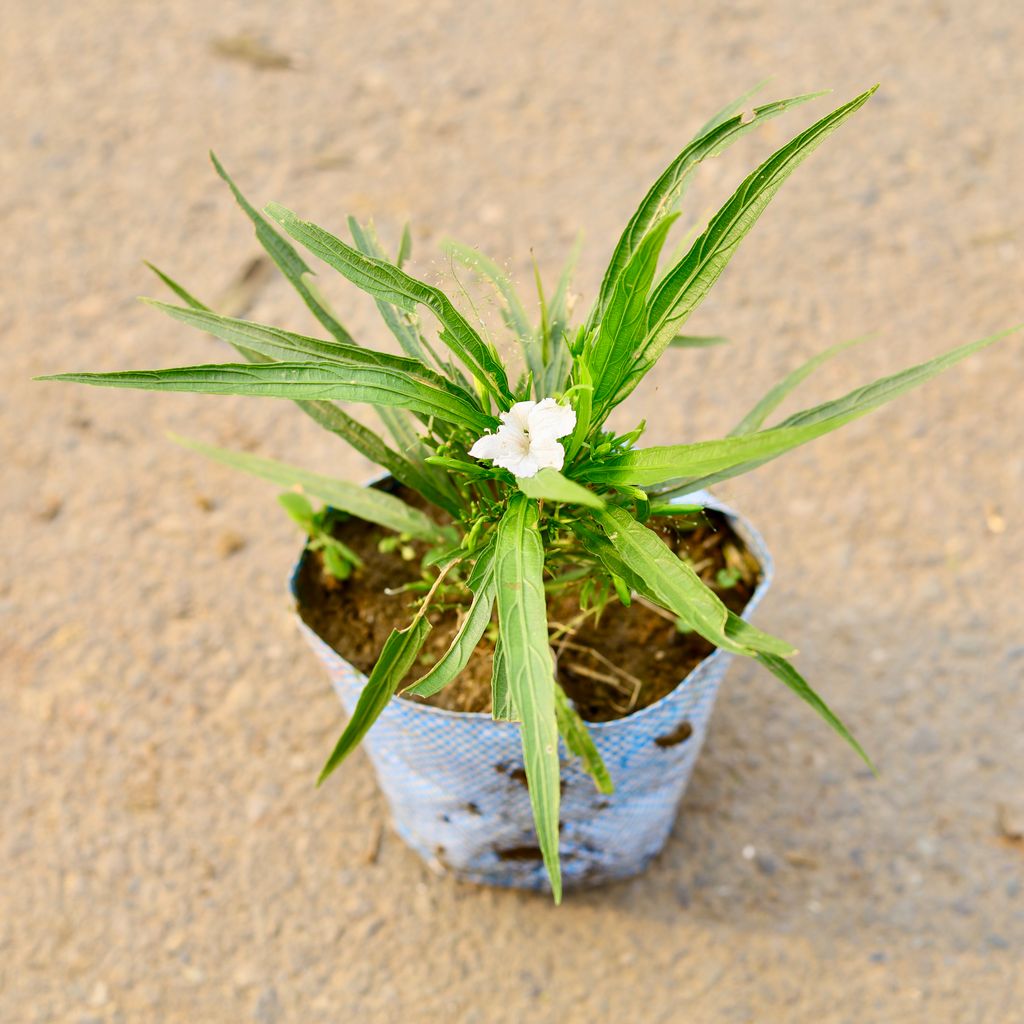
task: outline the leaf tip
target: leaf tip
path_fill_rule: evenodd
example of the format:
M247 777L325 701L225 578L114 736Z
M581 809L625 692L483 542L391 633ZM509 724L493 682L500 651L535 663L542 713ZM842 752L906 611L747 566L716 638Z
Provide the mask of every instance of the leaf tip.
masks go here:
M202 443L188 438L171 431L166 431L164 436L173 443L190 450L197 451L202 451Z
M279 223L283 224L287 221L294 221L298 220L294 213L276 201L270 201L264 207L263 212L274 219Z

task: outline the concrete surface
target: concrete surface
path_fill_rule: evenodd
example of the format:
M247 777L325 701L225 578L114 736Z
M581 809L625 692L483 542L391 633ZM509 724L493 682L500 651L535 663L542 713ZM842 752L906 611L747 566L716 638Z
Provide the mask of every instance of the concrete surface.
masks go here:
M873 329L879 338L808 385L807 403L1022 319L1024 14L1007 0L888 3L508 4L195 3L13 2L0 20L0 244L5 381L1 398L3 572L0 581L0 1020L14 1022L682 1022L1010 1022L1024 1020L1024 844L1009 838L1022 797L1024 648L1021 633L1024 342L1011 340L895 406L721 490L760 523L778 558L779 580L758 622L800 643L802 669L846 717L882 767L875 781L811 713L747 664L732 671L673 840L645 878L553 905L536 896L478 890L435 878L388 832L367 862L386 812L362 754L319 794L312 779L341 724L337 702L290 621L285 580L299 541L265 486L179 450L163 437L169 429L362 477L369 468L282 402L105 392L28 383L29 375L62 369L144 367L227 357L216 344L137 305L134 295L161 291L139 262L148 257L207 297L219 297L257 250L249 228L205 160L212 145L255 200L277 199L330 226L373 213L388 240L412 217L421 272L443 272L435 244L447 233L486 248L527 281L531 248L550 277L582 226L588 239L576 282L589 301L617 232L650 181L713 109L770 73L770 96L833 86L835 104L881 80L879 96L799 171L759 224L690 328L731 336L733 347L670 356L632 405L652 418L649 441L693 440L727 428L780 373L828 343ZM686 209L701 217L768 151L829 107L826 99L775 122L702 171ZM251 315L294 327L310 324L281 281L260 289ZM325 287L363 339L381 338L370 301L326 277Z

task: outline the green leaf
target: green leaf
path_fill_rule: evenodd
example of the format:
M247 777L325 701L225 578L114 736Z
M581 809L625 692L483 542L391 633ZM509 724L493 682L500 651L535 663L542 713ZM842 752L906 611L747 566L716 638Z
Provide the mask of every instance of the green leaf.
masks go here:
M313 285L313 273L294 249L245 198L212 152L211 158L218 173L230 187L238 203L254 224L257 237L274 262L317 318L335 338L344 343L355 343ZM446 494L442 507L454 507L458 503L448 488L448 494L442 482L435 481L428 487L435 495ZM402 413L386 407L379 411L390 430ZM402 245L406 253L411 244L407 229L403 232ZM422 359L423 352L409 349L410 356ZM247 359L250 353L240 348Z
M524 345L535 345L537 339L522 302L511 280L496 263L477 249L453 240L446 240L441 243L443 249L466 266L491 283L504 302L501 312L503 320ZM542 368L539 364L528 363L529 367L534 370L536 375Z
M673 517L678 516L692 518L692 526L702 525L704 521L702 514L706 506L702 504L688 504L674 501L666 503L652 503L650 509L650 516L664 516Z
M875 767L866 753L848 729L789 662L770 654L758 654L757 660L785 684L788 688L809 705L846 741L863 760L874 774L878 775Z
M397 266L401 269L406 261L411 257L412 251L412 238L409 224L407 222L403 227L395 262Z
M730 436L747 434L758 430L767 418L793 390L823 364L849 348L865 340L870 336L866 335L840 342L826 349L805 362L771 389L730 432Z
M789 175L831 134L870 98L877 85L831 113L791 140L744 180L735 193L716 215L682 260L668 272L652 293L649 305L646 337L638 352L636 363L614 400L620 401L629 394L664 351L669 342L724 270L742 240ZM722 132L731 121L715 130Z
M729 344L729 338L718 336L675 335L669 342L669 347L693 349L696 348L706 348Z
M565 502L600 509L606 504L602 498L587 488L567 478L554 469L544 468L532 477L519 477L516 481L521 492L531 498Z
M190 293L181 285L166 274L152 263L144 261L145 265L176 295L189 306L197 310L211 311L208 307Z
M427 467L424 462L428 450L419 439L410 422L412 416L407 410L394 407L380 407L378 414L395 441L404 457L414 464L420 477L429 481L430 490L445 496L446 506L458 507L458 493L447 476ZM465 384L464 390L471 391L471 385L449 364L443 364L434 351L421 335L415 317L378 298L375 303L389 329L407 355L427 366L431 360L449 374L456 384ZM354 217L348 217L348 223L357 248L365 255L387 262L387 256L371 226L362 227ZM411 237L408 226L404 225L395 266L400 267L411 251Z
M352 573L354 563L346 557L341 548L333 544L326 544L322 550L324 565L328 573L339 580L346 580Z
M754 657L821 714L855 749L870 764L863 751L838 719L783 657L796 653L790 645L758 630L726 609L716 610L717 596L708 590L711 598L703 597L694 582L692 570L677 558L655 534L633 521L625 511L611 506L596 517L604 527L614 549L610 556L597 538L584 529L576 531L588 548L598 554L607 567L614 566L633 588L678 616L685 626L701 634L717 646ZM727 643L721 643L715 633L727 636ZM655 548L652 539L662 550ZM698 576L696 583L703 587Z
M317 782L318 787L360 742L394 695L398 685L412 667L431 627L425 616L417 615L409 627L391 633L360 695L355 709L346 727L321 772Z
M778 425L782 429L797 428L840 419L846 421L863 415L926 382L971 355L1024 328L1024 323L957 347L937 357L860 387L837 399L829 401L791 415Z
M539 377L535 372L534 378L538 383L537 398L552 396L564 390L568 381L573 361L567 340L570 313L569 289L582 246L582 233L577 238L559 278L547 315L547 335L543 342L544 371Z
M308 494L326 502L338 510L398 532L434 542L443 542L449 538L444 530L421 511L410 506L395 496L376 488L365 487L315 473L274 460L228 450L200 442L171 435L177 443L230 466L258 476L284 487L300 487Z
M740 112L749 100L766 86L770 79L765 78L749 90L717 112L711 119L704 124L694 138L699 138L711 131ZM824 94L819 92L819 96Z
M725 628L726 635L737 643L753 651L787 657L792 657L798 653L797 649L783 639L775 637L760 630L739 616L729 610Z
M657 446L627 451L604 462L585 466L580 469L581 478L594 482L624 486L650 487L664 482L711 473L758 458L774 456L827 432L835 426L819 424L805 429L788 430L776 428L740 437L708 441L685 445ZM687 486L687 493L698 488Z
M498 421L475 406L442 388L404 372L384 367L368 367L345 364L312 365L307 363L278 362L257 365L235 364L206 365L155 370L102 373L67 373L37 378L102 386L158 391L275 397L294 399L333 399L403 407L481 432L495 429Z
M478 250L453 240L446 240L442 245L449 254L486 280L490 282L502 300L500 313L505 324L516 336L522 348L527 368L532 374L540 398L547 369L538 332L531 324L518 293L510 279L495 262Z
M550 359L546 364L542 382L535 390L538 398L553 396L564 390L569 380L573 365L573 356L564 334L555 337L551 343L552 354Z
M258 241L316 318L338 341L352 344L352 337L329 309L312 284L313 273L296 251L246 199L211 150L210 157L217 172L230 188L238 204L253 223Z
M469 608L448 649L431 669L404 692L424 697L432 696L453 681L465 668L490 623L495 599L494 564L493 546L487 546L480 555L468 584L474 596Z
M589 480L608 483L622 482L642 486L651 486L680 478L688 478L660 497L689 493L718 481L755 468L789 450L838 428L876 409L913 388L922 384L972 354L1021 329L1016 327L956 348L938 357L854 390L844 396L790 416L777 427L736 437L687 445L655 447L623 453L603 464L582 468L581 473Z
M556 903L560 902L559 829L560 775L554 689L554 667L549 642L543 581L544 549L538 526L537 504L523 495L513 495L498 528L496 550L496 574L499 627L511 701L522 719L521 733L525 768L538 839Z
M297 405L321 426L344 440L368 459L383 468L399 482L409 487L457 519L461 514L458 498L435 484L433 476L428 477L413 463L387 446L376 433L348 415L331 402L321 401L298 401Z
M470 394L416 359L397 356L356 345L318 339L270 326L217 314L211 311L179 307L151 299L142 299L145 303L184 323L227 341L237 348L245 348L277 361L306 361L316 364L328 362L395 369L419 377L467 401L474 401Z
M389 302L376 298L376 305L388 328L408 355L426 364L429 357L416 327L407 319L408 315ZM385 254L375 236L369 229L364 229L354 217L348 217L348 224L357 248L365 255L383 262L387 262Z
M429 465L466 475L472 479L494 479L503 471L478 463L474 463L448 456L431 455L426 457L425 462Z
M573 395L572 403L576 412L576 423L570 438L565 444L565 465L572 465L585 439L589 435L593 412L593 388L592 379L585 361L581 360L574 365L574 372L577 382L572 389ZM563 397L563 405L570 394L566 393Z
M620 578L630 589L678 616L683 617L679 609L687 591L699 593L706 602L708 611L714 613L716 622L725 613L724 634L735 646L726 648L747 656L756 651L788 657L797 653L796 649L785 641L763 632L721 605L721 609L716 608L715 603L721 604L720 599L697 578L711 599L696 589L691 572L663 542L652 533L666 551L669 580L665 580L662 573L644 575L651 560L663 561L665 556L642 534L636 534L636 541L647 549L640 558L630 553L625 542L620 549L604 538L578 523L572 526L587 550L599 559L612 578ZM672 562L678 562L683 568L684 579L680 579ZM652 532L636 523L636 529ZM619 510L623 517L629 514Z
M508 667L500 637L500 635L495 645L492 662L492 719L498 721L519 722L521 718L514 705L509 684Z
M755 108L752 119L746 120L740 115L722 117L729 108L712 119L672 162L652 186L631 218L617 244L604 277L597 302L590 323L595 324L609 301L621 274L648 231L675 207L689 178L702 160L719 154L734 142L766 121L795 106L821 95L816 93L774 102ZM737 101L737 109L748 98L748 94Z
M295 404L322 427L345 441L362 455L389 472L395 479L419 492L427 499L456 517L461 513L458 498L449 487L437 484L408 459L390 449L377 435L329 401L297 400ZM162 281L192 309L213 312L175 281L151 264L146 264ZM271 362L271 358L235 342L231 342L243 357L254 363Z
M602 422L601 410L616 391L629 368L646 329L647 298L657 267L658 261L667 233L679 215L673 214L663 218L642 240L619 276L586 357L588 369L594 382L595 423Z
M315 525L313 521L314 511L312 506L304 495L294 492L286 492L278 495L278 501L292 520L309 534L314 533Z
M186 309L151 300L143 300L174 318L226 340L248 359L255 362L299 360L316 364L329 363L393 369L425 381L468 405L477 406L474 396L416 359L396 356L357 346L313 338L265 325L219 315L207 310ZM407 421L408 411L400 406L381 405L378 413L402 448L402 457L419 466L416 476L420 479L435 477L428 486L432 501L444 496L441 505L451 510L458 507L458 496L445 477L423 470L421 444Z
M301 220L295 214L275 202L265 209L285 230L354 284L373 296L412 313L418 305L424 305L436 316L442 326L442 338L455 355L467 366L505 409L513 402L504 368L491 347L486 344L442 291L410 276L392 264L366 256L318 226Z
M552 338L568 331L568 324L570 312L569 291L573 275L582 249L583 237L581 232L575 241L561 273L551 300L548 313L549 319L549 330Z
M559 732L563 738L569 751L581 759L587 772L593 777L598 791L604 794L614 793L614 786L602 758L586 725L560 685L555 684L555 707Z
M690 628L717 646L736 653L751 656L754 651L728 635L729 611L714 592L704 584L691 566L681 560L656 533L639 523L624 509L617 506L609 506L594 516L626 568L618 573L635 589L652 594L656 602L675 614Z

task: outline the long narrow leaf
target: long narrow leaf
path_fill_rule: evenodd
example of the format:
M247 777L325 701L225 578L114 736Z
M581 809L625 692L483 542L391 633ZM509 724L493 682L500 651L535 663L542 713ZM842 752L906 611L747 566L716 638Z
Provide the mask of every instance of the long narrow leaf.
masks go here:
M273 203L267 206L267 212L292 236L366 292L409 312L413 311L417 305L424 305L436 316L443 328L442 338L455 355L466 365L503 407L507 408L513 401L503 366L490 346L486 344L442 291L410 276L392 264L366 256L320 227L304 221L282 206Z
M400 482L422 494L425 498L454 516L458 516L460 509L458 500L449 487L438 486L431 473L430 477L411 461L390 448L373 432L329 401L297 400L295 404L322 427L339 437L372 462L384 469ZM192 309L210 313L214 312L182 286L152 264L145 264L164 282L166 286ZM234 340L233 346L245 358L254 363L268 363L272 359Z
M427 364L429 357L416 327L406 319L407 315L392 304L381 299L376 299L376 305L387 326L402 348L408 355ZM386 256L375 236L369 229L363 228L354 217L348 217L348 224L357 248L365 255L386 263Z
M450 255L491 283L501 299L500 313L505 324L516 336L522 349L527 369L531 373L538 389L543 389L544 377L547 369L543 356L541 342L537 331L531 324L521 300L511 280L495 262L478 250L452 240L446 240L442 246ZM537 397L546 396L546 391Z
M628 553L624 546L622 554L604 537L577 523L573 527L586 548L599 559L609 574L622 580L630 590L678 615L679 586L665 583L660 573L648 578L640 573L646 568L646 560L622 557ZM795 655L798 651L786 641L763 632L729 610L725 609L724 635L739 646L738 653L762 652L787 657ZM684 582L685 587L693 587L691 578ZM665 547L673 559L679 560ZM661 552L654 552L659 558Z
M232 467L263 478L283 487L299 487L307 493L328 503L334 508L400 533L439 543L450 539L444 530L423 512L407 504L397 497L379 489L366 487L314 473L279 461L229 450L192 440L174 436L174 440L186 447Z
M573 361L567 341L569 330L570 304L570 284L582 246L582 234L577 239L563 268L550 303L547 320L546 359L543 374L534 377L538 382L538 398L548 397L563 391L567 384Z
M253 223L258 241L316 318L338 341L352 343L352 337L327 306L312 284L313 273L290 243L277 232L272 226L246 199L211 150L210 157L217 172L230 188L238 204Z
M278 328L216 314L208 310L178 307L151 300L143 300L174 318L228 341L249 360L257 362L298 360L315 364L330 363L392 369L429 383L433 387L448 393L470 407L478 405L473 395L414 358L401 357L354 345L308 337ZM400 446L405 457L419 464L419 477L434 476L421 465L425 452L407 420L409 411L401 405L381 404L378 413ZM446 494L449 505L457 502L457 496L445 477L437 475L431 487L433 491ZM420 410L419 416L426 421L431 414Z
M469 608L448 649L430 670L405 691L422 697L432 696L453 681L465 668L490 623L495 599L494 564L493 548L489 546L481 553L468 584L474 596Z
M603 760L586 725L560 685L555 685L555 707L559 732L564 740L569 751L581 759L586 770L592 777L599 792L606 794L614 793L614 786Z
M360 742L394 695L399 684L411 668L431 628L426 616L418 616L406 630L396 630L391 633L360 695L355 709L347 725L322 770L317 782L318 787Z
M874 774L878 774L871 760L861 746L843 723L810 686L792 664L771 654L758 654L757 660L788 687L793 692L815 710L854 750L864 761Z
M583 467L580 475L591 482L648 487L681 478L713 473L758 458L772 457L817 437L842 424L829 421L800 428L775 428L738 437L707 441L686 445L657 446L627 451L605 462Z
M730 612L714 592L704 584L693 568L683 561L652 531L635 520L626 510L616 506L609 506L604 510L593 515L634 578L645 588L655 595L657 602L674 613L690 628L717 646L738 654L751 655L754 650L729 637L726 628Z
M843 341L836 344L807 360L766 393L728 435L735 436L751 433L759 429L767 418L784 400L794 389L822 365L842 352L865 340L868 335Z
M517 722L521 720L513 702L509 682L508 667L500 635L495 645L493 656L491 688L492 696L492 720L497 721Z
M791 657L799 653L796 648L784 640L764 632L729 610L726 623L725 630L727 636L744 647L756 652L771 654L786 658Z
M314 338L271 326L217 314L211 311L180 307L150 299L142 300L175 319L227 341L236 347L243 347L277 361L332 362L390 368L419 377L467 401L473 400L471 395L417 359L398 356L355 345Z
M710 336L676 335L669 341L669 346L676 348L696 349L714 347L730 343L729 339L721 336Z
M667 233L679 215L673 214L663 218L642 240L619 276L599 325L593 344L587 354L587 366L594 383L595 422L602 423L601 411L606 402L617 390L632 361L645 332L646 324L647 299Z
M570 287L583 245L583 237L581 232L577 237L562 269L554 292L552 296L548 312L550 333L553 337L567 332L570 313Z
M466 266L491 283L500 296L504 303L501 313L506 324L517 336L524 345L536 341L535 332L530 322L518 293L509 277L495 262L475 248L450 239L442 242L442 248Z
M212 312L212 310L189 292L180 284L156 266L148 261L144 261L145 266L153 272L166 286L170 290L189 306L194 309Z
M667 274L651 295L646 338L637 355L637 361L616 397L619 402L628 395L660 356L669 342L724 270L740 243L787 178L817 147L870 98L876 87L867 91L815 123L780 149L745 180L692 246L686 257Z
M498 527L496 552L496 574L499 627L511 701L521 717L521 733L525 768L538 839L556 903L560 902L559 829L560 775L554 689L555 685L553 659L549 645L543 577L544 551L539 529L537 504L523 495L514 495Z
M704 124L694 137L696 139L711 131L740 112L749 100L768 84L769 79L763 79L749 90L722 108L710 119Z
M821 94L816 92L756 107L750 120L728 114L724 119L717 114L670 164L652 186L631 218L617 244L604 277L591 323L596 323L608 302L622 272L649 229L662 217L669 213L678 201L687 181L701 161L719 154L731 144L766 121Z
M484 413L477 407L441 388L401 371L380 367L279 362L259 365L223 364L152 370L103 373L70 373L46 376L37 379L83 383L88 385L159 391L274 397L293 399L331 399L404 407L482 432L492 430L498 425L496 419Z
M406 410L395 407L378 408L378 414L398 446L403 456L415 465L420 476L430 481L430 488L445 495L447 503L458 504L458 494L447 475L427 466L424 460L429 453L412 424L413 415ZM440 361L421 335L415 317L381 300L375 300L379 311L389 329L407 355L427 366L432 359L440 367ZM357 248L366 255L386 261L386 255L372 228L361 226L355 218L349 217L348 223ZM411 251L411 236L407 224L402 233L395 265L400 267ZM468 391L472 386L450 365L441 366L453 381Z
M458 499L447 490L436 485L434 474L426 475L419 466L387 446L376 433L344 412L332 402L299 400L296 404L319 425L344 440L371 461L385 470L399 482L409 487L440 508L457 518L461 513Z
M330 309L313 282L315 276L295 249L245 197L223 167L215 155L211 152L211 159L217 172L228 185L240 207L254 224L256 237L265 250L314 315L336 340L343 343L355 344L350 334ZM444 481L438 478L431 481L424 492L434 501L443 494L443 500L437 503L450 510L457 505L457 500L451 488L445 486ZM395 408L386 406L377 411L391 429L405 413ZM416 473L421 479L432 475L420 465ZM407 230L402 236L402 246L408 252L409 240ZM412 350L407 353L414 358L422 358L421 352ZM243 355L250 359L250 352L239 348ZM403 479L410 474L398 474L395 479ZM410 449L406 454L415 455L415 449Z
M838 428L878 408L906 392L926 382L970 355L1021 329L1015 327L956 348L938 357L854 390L842 397L792 415L777 427L737 437L688 445L649 448L625 453L585 474L588 479L607 483L626 482L639 486L653 486L658 483L685 478L660 497L689 493L719 481L753 469L795 447Z

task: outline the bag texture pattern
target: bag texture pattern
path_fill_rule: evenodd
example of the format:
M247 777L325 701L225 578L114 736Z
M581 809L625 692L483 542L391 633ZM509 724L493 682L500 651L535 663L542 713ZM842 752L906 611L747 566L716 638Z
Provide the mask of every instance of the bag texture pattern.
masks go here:
M494 722L489 714L452 712L398 698L390 702L363 741L389 805L396 831L433 869L481 884L549 890L533 826L518 723ZM568 888L605 883L640 873L665 844L704 739L718 689L732 655L719 649L703 661L667 697L625 718L588 725L616 788L613 794L603 795L561 743L562 777L560 852L564 885ZM352 713L366 679L299 619L300 629L325 667L347 714ZM724 513L761 565L762 576L742 617L747 618L761 601L772 580L773 564L761 536L742 518L707 494L698 494L680 501L699 501Z

